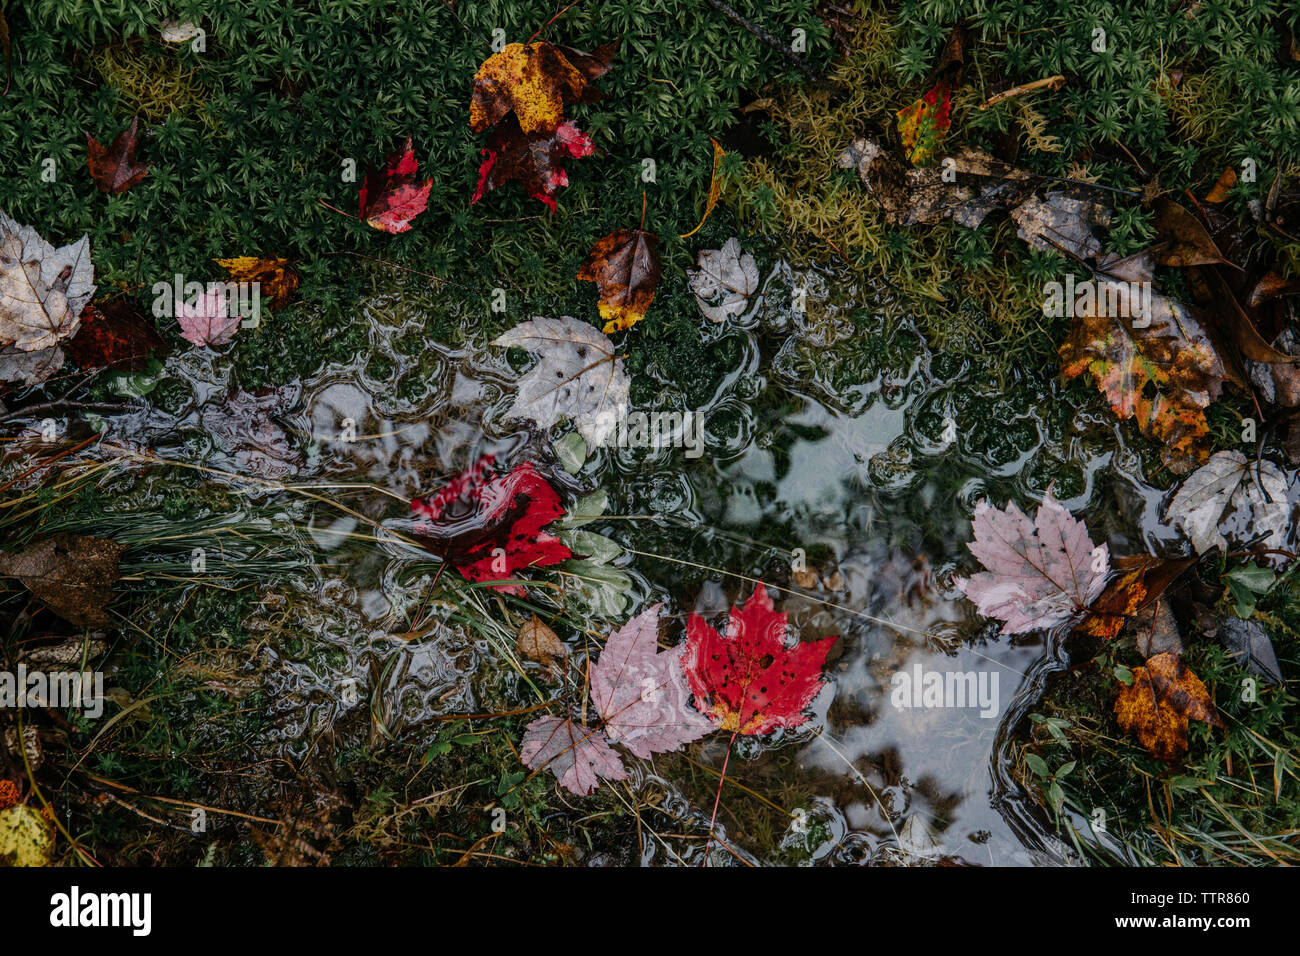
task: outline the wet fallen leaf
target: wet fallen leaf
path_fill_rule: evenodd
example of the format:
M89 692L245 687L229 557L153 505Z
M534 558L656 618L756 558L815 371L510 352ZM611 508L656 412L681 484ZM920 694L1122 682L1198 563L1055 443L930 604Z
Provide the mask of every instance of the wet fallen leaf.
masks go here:
M661 604L654 603L610 635L590 676L592 701L601 716L604 733L610 741L619 744L635 756L649 759L653 754L672 751L703 736L714 729L711 721L689 704L690 692L683 669L684 643L664 651L658 651L658 626Z
M178 303L176 318L181 330L182 338L198 346L219 345L228 344L239 330L242 318L228 300L223 290L219 288L212 288L190 302L182 301Z
M112 194L120 193L141 181L148 174L150 164L136 162L137 135L139 118L135 117L127 128L117 136L109 147L105 148L87 132L87 163L90 174L101 191Z
M1253 308L1282 296L1300 294L1300 279L1286 278L1271 270L1263 275L1252 289L1247 302L1248 306Z
M0 861L8 865L23 867L44 866L48 864L53 845L53 828L39 812L26 804L20 804L0 811Z
M0 382L19 382L26 385L36 385L47 381L59 371L64 364L66 356L62 348L58 346L32 351L22 351L12 344L0 348Z
M711 321L721 323L744 312L751 297L758 291L759 273L753 256L742 251L737 238L733 237L726 241L721 250L702 250L698 257L699 268L687 271L690 288L702 313Z
M908 160L916 166L927 166L933 161L936 149L950 125L951 101L951 90L947 82L941 81L920 98L896 113L897 127Z
M661 274L657 236L639 229L615 230L597 242L576 277L580 281L590 281L596 283L599 293L599 311L605 322L603 332L608 333L632 327L643 318L653 299Z
M1115 703L1115 715L1121 728L1136 735L1143 746L1155 757L1169 763L1177 762L1186 752L1189 720L1196 719L1219 727L1223 726L1205 686L1177 655L1164 653L1147 660L1145 665L1132 670L1133 682L1121 688Z
M522 569L553 565L572 556L570 550L554 535L541 531L543 527L566 514L555 491L528 461L520 464L505 475L494 476L490 473L496 457L486 454L473 466L455 477L435 495L413 499L411 508L416 520L412 534L422 545L454 566L467 580L488 582L514 579ZM526 594L521 584L496 585L494 589L519 596Z
M1110 639L1118 635L1129 622L1158 599L1177 578L1195 563L1195 559L1166 560L1149 555L1116 557L1112 563L1118 574L1107 583L1105 588L1089 608L1088 617L1077 627L1080 632L1104 639Z
M592 83L609 70L620 41L615 41L597 48L590 53L545 42L509 44L483 62L474 76L470 112L470 127L475 132L481 132L501 121L508 113L513 113L524 134L551 133L563 122L565 105L599 100L603 95Z
M17 578L35 596L61 617L79 627L97 627L106 625L112 619L105 607L113 600L113 585L119 578L118 564L126 547L108 539L62 533L28 545L17 551L0 555L0 576Z
M525 766L532 770L549 769L566 789L579 796L588 796L599 787L601 778L612 780L628 780L628 774L617 753L609 746L600 730L587 727L572 720L548 716L529 722L520 749L520 757Z
M268 387L253 393L239 388L229 392L218 402L207 404L201 409L200 418L204 427L217 441L218 447L232 458L241 473L264 479L281 479L296 472L303 463L303 457L293 437L276 419L294 398L293 389Z
M506 413L505 418L528 418L545 430L564 418L572 420L589 447L601 447L615 435L620 413L627 405L630 384L620 357L608 338L589 324L568 316L556 319L537 317L516 326L495 340L492 344L503 347L518 347L537 354L540 361L518 381L515 402Z
M44 240L32 227L21 225L0 211L0 345L11 344L20 351L34 351L51 348L77 330L81 313L95 291L94 272L87 235L75 243L56 248Z
M1059 350L1063 374L1068 380L1087 372L1120 419L1133 419L1142 433L1162 443L1162 460L1175 473L1185 473L1208 457L1206 409L1219 395L1228 373L1201 318L1191 307L1152 291L1147 314L1138 316L1137 303L1128 301L1132 283L1153 283L1155 262L1150 250L1122 259L1104 257L1098 265L1090 306L1075 316L1073 329Z
M213 260L226 269L232 282L259 282L261 296L267 297L269 307L280 308L286 305L298 287L299 278L289 266L288 259L269 257L240 256Z
M1109 566L1108 546L1094 546L1083 522L1073 518L1049 489L1032 522L1013 502L1004 509L995 509L985 501L978 502L972 524L974 539L967 547L987 570L956 582L967 598L975 603L980 614L1003 621L1002 634L1013 634L1049 628L1066 621L1087 608L1103 591Z
M1144 658L1150 658L1162 654L1181 654L1184 648L1178 626L1168 602L1163 598L1159 598L1137 613L1133 620L1132 629L1136 651Z
M412 149L412 140L408 136L402 149L389 156L383 171L371 166L359 194L359 217L374 228L394 234L409 231L411 220L425 211L433 180L428 178L421 184L417 176L418 164Z
M1227 262L1199 218L1174 201L1166 196L1156 200L1153 205L1157 244L1154 248L1157 262L1161 265L1180 267L1213 265Z
M1291 510L1287 495L1288 477L1270 461L1252 462L1238 451L1222 451L1213 455L1208 463L1187 477L1172 499L1166 516L1167 520L1182 528L1199 555L1216 548L1226 551L1229 543L1223 532L1226 527L1233 540L1245 544L1263 536L1262 547L1283 548Z
M568 175L564 165L565 160L590 156L595 151L591 141L572 121L563 121L550 133L524 134L513 116L507 116L480 152L483 157L471 203L477 202L487 193L511 181L518 181L528 194L545 204L553 213L556 209L554 195L557 189L568 185Z
M79 329L65 344L66 351L73 362L84 370L104 368L128 372L143 372L152 353L167 351L167 345L148 318L143 315L131 299L118 300L88 305L83 312Z
M562 661L569 653L567 646L560 640L556 633L534 614L530 619L523 624L518 632L517 643L518 653L525 658L541 664L548 669L556 669L557 662Z
M836 636L798 643L791 647L786 646L787 615L777 611L761 582L742 608L732 607L724 637L697 614L692 613L687 622L687 640L683 667L695 697L695 704L719 729L745 735L767 734L779 728L794 728L807 721L805 710L823 687L822 668Z

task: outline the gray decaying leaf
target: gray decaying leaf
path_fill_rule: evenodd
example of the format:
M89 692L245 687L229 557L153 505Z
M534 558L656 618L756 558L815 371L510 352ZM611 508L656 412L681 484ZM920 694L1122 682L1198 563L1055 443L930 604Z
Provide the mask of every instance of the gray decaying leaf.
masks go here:
M1233 617L1224 618L1218 630L1219 640L1228 652L1252 674L1265 678L1279 686L1283 685L1284 681L1274 648L1264 628L1259 622Z
M50 348L76 331L82 310L95 292L88 236L57 249L41 237L32 227L21 225L0 210L0 344L12 344L20 351L32 351Z
M1048 252L1065 252L1079 259L1095 258L1101 251L1101 244L1094 234L1092 227L1105 225L1111 215L1108 208L1090 199L1058 191L1049 192L1042 198L1032 195L1010 210L1010 217L1017 224L1017 235L1033 248Z
M82 627L95 627L107 625L111 619L105 607L113 600L113 585L119 578L118 564L126 547L108 539L62 533L35 543L17 552L0 555L0 576L17 578L39 599L65 620Z
M604 722L603 726L609 740L619 743L636 756L646 759L656 753L672 751L684 744L698 739L714 729L710 720L689 704L690 692L682 669L683 643L661 653L657 647L660 604L653 604L611 634L598 661L591 670L592 699Z
M519 753L524 765L533 770L550 769L562 786L578 796L588 796L598 788L601 777L612 780L623 780L629 777L619 757L610 747L599 730L586 727L571 720L547 716L528 723Z
M839 166L856 169L868 190L884 210L891 225L930 224L949 218L972 229L978 226L991 211L1021 204L1032 192L1037 181L1029 172L1002 162L982 150L966 147L931 167L906 167L873 140L862 138L854 141L838 158Z
M973 521L974 540L967 546L987 570L956 582L968 599L976 603L979 614L1004 621L1002 634L1013 634L1054 627L1090 605L1104 589L1109 563L1108 546L1094 547L1083 522L1073 518L1068 510L1057 501L1049 488L1032 522L1013 502L1004 510L994 509L985 500L978 503Z
M65 361L65 355L61 347L57 346L31 351L24 351L11 344L0 348L0 381L20 382L26 385L34 385L44 383L61 369Z
M698 269L687 270L691 289L702 312L710 321L721 323L730 317L742 314L759 286L759 273L753 256L742 251L737 238L733 237L726 241L721 250L702 250L698 257Z
M1263 535L1262 547L1283 548L1291 509L1287 496L1288 477L1273 463L1248 461L1245 455L1236 451L1222 451L1211 456L1210 461L1187 477L1171 502L1167 517L1186 533L1198 553L1204 553L1216 547L1226 550L1229 543L1224 531L1239 543L1253 542Z
M539 362L518 381L516 399L505 417L531 419L542 428L549 428L563 418L571 419L590 447L600 447L615 436L621 411L626 409L630 382L612 342L596 328L575 318L565 316L558 319L537 317L516 326L495 340L494 346L519 347L539 355Z

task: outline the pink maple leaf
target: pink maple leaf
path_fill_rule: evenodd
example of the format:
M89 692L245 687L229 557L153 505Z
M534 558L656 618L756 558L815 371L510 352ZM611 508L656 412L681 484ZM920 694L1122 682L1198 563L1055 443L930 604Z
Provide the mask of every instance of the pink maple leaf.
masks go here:
M628 779L628 774L616 752L612 750L599 730L586 727L571 720L547 716L529 723L519 751L524 765L533 770L550 769L565 788L578 796L588 796L598 788L601 777L612 780Z
M1049 488L1033 522L1011 502L1004 511L992 507L984 500L977 505L972 525L975 539L967 546L987 569L957 583L967 598L975 603L980 614L1003 621L1002 633L1007 635L1054 627L1087 608L1104 589L1109 568L1107 545L1094 546L1084 525L1057 501Z
M196 345L222 345L230 342L238 330L241 318L237 311L231 308L223 290L219 288L210 288L207 293L197 299L193 305L185 302L178 302L177 320L182 330L182 338Z

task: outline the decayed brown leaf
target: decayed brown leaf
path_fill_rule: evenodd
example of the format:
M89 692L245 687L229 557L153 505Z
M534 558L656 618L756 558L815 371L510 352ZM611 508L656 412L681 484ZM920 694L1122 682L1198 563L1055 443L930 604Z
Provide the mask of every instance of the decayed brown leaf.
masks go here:
M112 586L119 578L118 565L125 546L108 539L63 533L34 543L17 552L0 555L0 576L17 578L39 599L59 615L77 626L86 627L104 626L111 620L106 608L113 598Z
M639 229L623 229L614 231L597 242L577 275L578 280L595 282L600 294L599 306L600 314L606 321L602 331L606 334L631 327L643 318L652 301L661 275L657 236Z
M1132 684L1121 689L1115 703L1115 714L1121 728L1136 735L1141 743L1154 756L1168 763L1176 762L1186 753L1189 720L1196 719L1218 727L1223 726L1206 687L1176 654L1162 653L1146 661L1145 666L1134 668Z
M105 148L87 132L87 162L90 173L101 191L114 194L122 192L141 181L148 173L151 164L137 163L135 154L137 143L138 117L135 117L127 128L116 137L110 147Z

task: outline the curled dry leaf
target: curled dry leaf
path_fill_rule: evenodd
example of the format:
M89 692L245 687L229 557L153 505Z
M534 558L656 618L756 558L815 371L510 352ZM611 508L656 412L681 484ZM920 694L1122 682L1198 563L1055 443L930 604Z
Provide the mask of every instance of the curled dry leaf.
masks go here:
M742 314L759 286L759 273L752 254L743 254L737 238L733 237L725 242L721 250L701 250L698 259L699 269L688 270L690 288L703 314L711 321L720 323L731 317Z
M1050 487L1032 522L1013 502L1004 510L994 508L985 501L978 502L972 525L975 539L967 546L987 569L957 583L967 598L975 603L980 614L1003 621L1002 634L1013 634L1054 627L1086 609L1103 592L1109 565L1108 545L1094 546L1084 525L1056 500Z
M129 126L117 136L109 147L105 148L87 133L87 163L90 174L103 193L118 194L140 182L148 173L151 165L136 162L137 135L139 119L135 116Z
M1133 668L1131 685L1121 687L1115 703L1115 715L1121 728L1136 735L1143 746L1155 757L1169 763L1177 762L1186 752L1189 720L1196 719L1219 727L1223 726L1206 687L1176 654L1162 653L1146 661L1145 666Z
M18 551L0 555L0 576L17 578L40 600L61 617L79 627L101 627L111 620L106 608L113 598L113 585L119 578L118 565L125 546L108 539L62 533L29 545Z
M575 277L580 281L590 281L596 283L599 293L599 308L601 316L605 320L604 333L630 328L642 319L653 300L661 275L661 267L657 236L639 229L615 230L597 242Z
M56 248L44 240L32 227L21 225L0 211L0 345L10 344L20 351L35 351L51 348L77 331L82 311L95 291L93 267L87 235L75 243Z
M525 622L518 631L517 644L518 653L525 658L541 664L549 670L556 669L556 664L566 658L569 652L567 647L550 627L545 624L536 614L531 619Z
M1283 548L1291 510L1287 495L1288 477L1275 465L1269 461L1252 462L1238 451L1221 451L1212 456L1207 464L1189 475L1172 499L1166 518L1184 531L1199 554L1217 548L1228 550L1228 536L1244 545L1262 537L1262 547Z
M615 435L620 412L626 408L630 384L621 360L609 339L589 324L568 316L556 319L537 317L515 326L492 343L502 347L518 347L537 354L540 360L518 382L515 400L505 417L530 419L546 430L563 418L571 419L589 447L600 447Z

